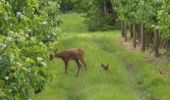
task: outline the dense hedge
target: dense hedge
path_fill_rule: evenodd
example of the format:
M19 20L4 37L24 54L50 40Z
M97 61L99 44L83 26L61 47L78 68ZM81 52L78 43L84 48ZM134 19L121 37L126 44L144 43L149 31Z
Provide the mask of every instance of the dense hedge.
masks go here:
M60 22L59 9L59 0L5 0L1 0L0 3L0 60L0 99L7 99L12 100L16 99L27 100L30 98L31 91L34 91L36 93L40 92L45 84L48 80L48 76L47 65L48 58L48 54L53 51L56 47L57 42L56 41L58 35L60 31L59 26Z
M112 30L117 28L116 17L116 13L112 6L111 0L91 0L85 1L87 0L82 0L78 5L77 3L77 7L79 7L80 11L84 12L85 14L86 12L86 22L88 26L89 31L96 31L98 30L103 31L108 30Z
M103 31L106 30L112 30L116 28L117 28L116 25L116 13L113 8L112 5L111 0L62 0L61 6L62 6L61 10L65 13L66 12L73 11L81 13L84 13L86 18L85 23L87 24L89 32L90 31L95 31L99 30Z

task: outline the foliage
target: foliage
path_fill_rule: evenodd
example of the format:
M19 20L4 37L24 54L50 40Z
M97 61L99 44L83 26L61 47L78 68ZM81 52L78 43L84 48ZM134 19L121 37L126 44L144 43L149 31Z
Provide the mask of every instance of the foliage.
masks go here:
M63 12L70 11L75 11L79 13L83 13L87 15L84 16L86 17L86 21L85 21L88 26L89 31L104 30L109 30L113 29L113 28L115 24L115 15L116 15L113 10L112 7L111 3L110 1L112 0L63 0L61 4L62 5L64 5L64 7L60 9L67 9L67 10Z
M75 10L75 7L76 3L80 0L61 0L61 10L63 13L67 13L67 12Z
M118 14L118 19L121 20L125 21L125 22L130 24L133 23L138 24L142 22L144 22L146 26L146 28L150 29L151 28L155 28L160 30L162 34L161 35L165 38L169 38L170 40L169 36L170 30L169 32L170 23L169 25L170 17L169 18L170 12L169 14L170 9L169 6L170 4L168 0L127 0L112 0L112 3L116 10Z
M114 11L112 7L111 2L110 0L90 0L86 7L87 7L88 10L86 10L87 12L87 16L86 14L87 20L86 22L90 31L103 30L110 30L114 29L114 28L116 25L115 20L116 22L115 16L116 18L116 13Z
M0 30L0 67L0 98L4 98L12 100L16 99L20 99L25 100L29 99L32 90L41 90L47 81L48 75L47 70L46 70L48 66L46 64L48 60L48 54L53 51L57 44L56 39L59 34L60 30L58 26L60 23L59 10L59 1L47 0L49 1L39 0L0 0L0 25L1 23Z
M166 39L170 39L170 5L169 7L170 3L168 0L163 0L159 10L158 10L157 14L158 18L157 16L158 20L158 24L159 28L162 32L162 34L163 32L162 37Z

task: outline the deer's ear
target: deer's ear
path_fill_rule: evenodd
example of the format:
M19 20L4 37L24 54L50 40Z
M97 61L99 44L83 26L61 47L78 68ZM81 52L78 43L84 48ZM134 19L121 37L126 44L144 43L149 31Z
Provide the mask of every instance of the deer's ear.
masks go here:
M110 64L107 64L107 68L109 65Z
M101 66L103 67L104 66L101 62Z

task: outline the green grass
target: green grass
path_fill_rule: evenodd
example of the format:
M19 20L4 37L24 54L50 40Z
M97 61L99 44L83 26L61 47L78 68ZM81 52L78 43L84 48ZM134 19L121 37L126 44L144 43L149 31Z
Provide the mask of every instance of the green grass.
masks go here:
M51 62L49 66L53 66L51 72L55 72L55 76L52 81L48 83L43 92L39 94L34 96L33 100L168 100L170 91L170 80L167 78L159 74L158 68L162 68L166 65L166 68L170 68L170 62L163 62L156 64L146 61L144 59L145 54L139 53L130 52L123 48L120 42L115 39L119 37L118 32L96 32L94 33L69 34L63 38L60 42L60 50L67 48L78 47L84 48L86 53L85 60L87 64L88 69L86 72L84 68L81 69L80 75L77 79L75 76L77 69L75 62L71 61L69 64L68 76L64 74L64 65L61 60L57 59ZM110 68L111 72L107 72L103 71L100 65L101 62L106 64L110 64ZM128 70L127 66L131 63L133 65L133 69Z
M75 76L77 69L77 67L74 61L70 61L69 64L68 74L66 76L64 73L64 63L60 59L56 59L50 62L49 63L49 68L51 73L54 73L53 80L49 81L45 87L44 91L39 94L32 96L33 100L169 100L170 96L170 76L162 75L159 73L158 69L170 70L170 63L166 61L163 61L155 63L147 61L145 59L146 54L138 52L131 52L125 49L122 44L118 39L120 36L119 31L97 32L90 33L86 31L85 27L82 22L82 17L78 15L74 13L73 14L63 15L65 24L63 24L64 31L69 33L64 36L62 40L59 41L59 52L66 48L80 47L85 49L85 61L87 64L88 69L86 72L84 68L82 68L79 76L77 79ZM105 64L110 64L109 68L111 72L104 72L100 65L101 62Z
M63 32L67 33L72 32L83 32L87 31L87 27L85 23L84 22L85 18L81 16L83 16L83 14L73 13L69 13L71 14L64 14L61 16L63 21L63 25L62 23L61 27L63 31Z

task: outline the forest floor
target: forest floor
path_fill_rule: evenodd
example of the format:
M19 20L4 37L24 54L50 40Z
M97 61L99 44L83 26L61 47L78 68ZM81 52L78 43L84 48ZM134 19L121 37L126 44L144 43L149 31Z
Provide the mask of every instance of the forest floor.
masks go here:
M65 34L59 42L59 51L62 51L63 49L70 48L79 47L84 49L85 53L85 61L87 65L87 72L83 67L81 70L78 78L75 77L76 71L77 71L77 67L74 61L70 61L67 75L64 74L64 63L60 59L56 59L50 62L49 63L49 69L51 73L54 73L53 79L45 86L44 91L38 94L33 96L33 100L169 100L170 96L170 62L160 59L157 63L146 59L148 56L148 54L135 51L128 50L124 44L120 39L120 31L93 32L80 32L84 29L87 29L83 26L79 28L76 23L76 26L79 31L75 32L70 30L76 30L76 28L66 29L70 31L65 31ZM109 64L109 71L104 71L101 66L101 63ZM74 23L73 18L70 22ZM69 28L69 22L67 22L68 26ZM69 15L66 16L69 17Z

